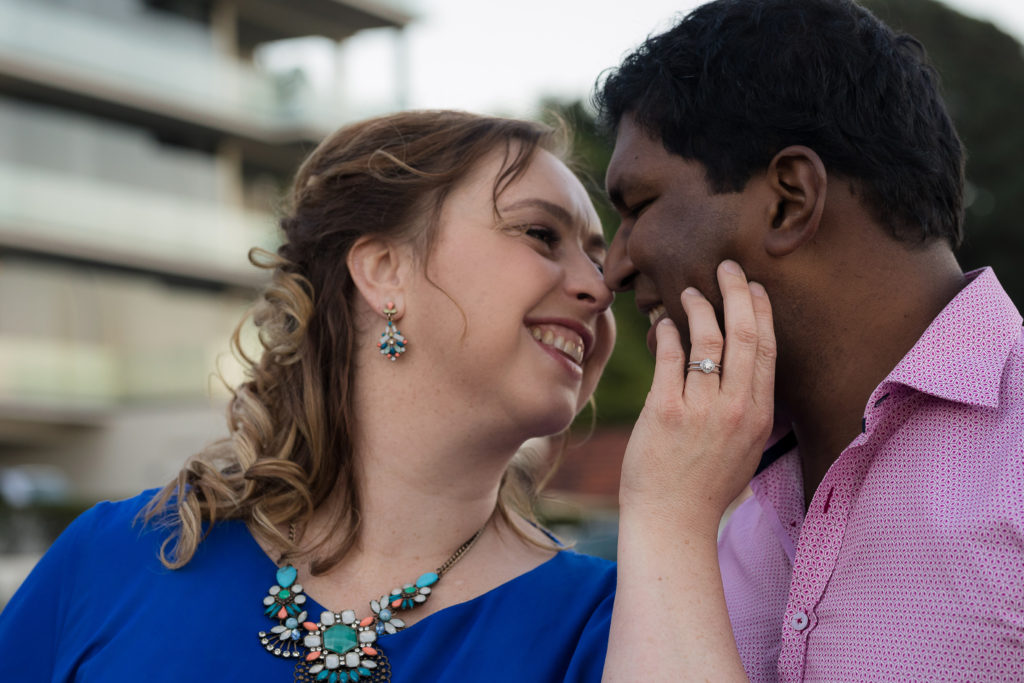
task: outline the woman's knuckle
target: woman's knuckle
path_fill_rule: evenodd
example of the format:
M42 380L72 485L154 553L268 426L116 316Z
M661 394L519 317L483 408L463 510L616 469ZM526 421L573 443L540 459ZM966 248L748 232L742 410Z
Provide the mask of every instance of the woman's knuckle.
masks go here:
M723 347L723 338L719 335L715 335L705 334L700 336L694 340L693 346L700 349L704 352L714 355L721 354Z
M663 362L679 364L683 362L684 355L681 349L667 349L665 350L659 350L657 357Z
M730 339L746 346L759 346L759 336L755 328L746 325L742 325L737 327L732 331Z
M725 404L721 410L722 419L728 427L736 429L744 425L751 417L748 406L744 403L737 401L730 401Z

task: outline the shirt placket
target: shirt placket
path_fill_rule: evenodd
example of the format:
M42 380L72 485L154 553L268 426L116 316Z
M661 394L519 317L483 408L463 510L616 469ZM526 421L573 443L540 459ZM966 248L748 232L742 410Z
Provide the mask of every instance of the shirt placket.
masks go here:
M800 531L787 606L783 619L782 644L779 661L779 681L804 681L808 643L817 625L817 609L838 561L848 521L852 502L868 468L878 434L876 428L884 419L883 405L890 395L880 386L872 395L862 421L862 432L843 452L829 470L818 487L808 508Z

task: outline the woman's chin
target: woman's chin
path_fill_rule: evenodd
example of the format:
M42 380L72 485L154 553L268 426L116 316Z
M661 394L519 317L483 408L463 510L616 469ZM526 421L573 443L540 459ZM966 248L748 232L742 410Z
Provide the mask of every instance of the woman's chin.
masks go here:
M533 434L538 437L544 437L556 435L566 430L572 423L575 417L575 413L570 409L563 410L553 410L544 415L538 415L535 424Z

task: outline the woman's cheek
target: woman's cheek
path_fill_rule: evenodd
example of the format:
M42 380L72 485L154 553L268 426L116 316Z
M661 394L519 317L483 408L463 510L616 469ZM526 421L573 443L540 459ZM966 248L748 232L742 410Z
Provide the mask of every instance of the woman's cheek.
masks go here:
M595 350L588 360L584 372L583 382L577 408L582 409L594 391L613 350L616 336L616 325L611 309L607 309L598 319L595 326Z

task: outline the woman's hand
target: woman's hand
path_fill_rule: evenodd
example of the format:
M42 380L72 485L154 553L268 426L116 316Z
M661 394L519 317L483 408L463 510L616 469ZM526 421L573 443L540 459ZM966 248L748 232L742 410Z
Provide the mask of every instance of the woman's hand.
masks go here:
M620 492L621 511L668 518L671 522L716 533L722 512L752 478L772 426L775 344L770 303L761 284L749 283L736 262L726 261L718 267L718 279L723 298L726 333L724 340L710 302L692 287L680 295L687 316L692 349L688 360L695 362L708 359L721 364L721 374L687 370L687 360L675 325L667 317L658 323L655 375L645 406L633 431L624 458Z
M698 292L689 289L681 295L688 322L694 363L708 359L721 364L721 374L689 369L678 331L668 319L660 322L657 329L656 369L653 384L625 454L620 493L619 559L618 582L604 674L604 681L746 680L728 616L717 556L717 528L723 511L751 479L772 426L775 346L770 304L762 286L748 283L737 263L726 261L717 270L724 302L725 338L720 330L711 304Z

